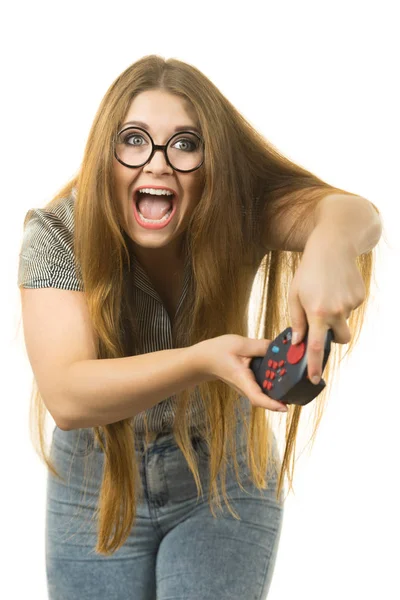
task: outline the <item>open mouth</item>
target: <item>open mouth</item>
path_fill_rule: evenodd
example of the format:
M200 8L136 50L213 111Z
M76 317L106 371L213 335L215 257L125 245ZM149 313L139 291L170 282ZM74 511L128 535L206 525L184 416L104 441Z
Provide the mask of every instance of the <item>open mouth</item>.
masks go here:
M160 195L164 198L169 199L167 200L171 202L171 211L173 211L175 207L176 203L176 194L173 193L172 195ZM140 191L136 191L134 199L137 211L138 210L139 211L138 205L140 198L144 196L143 195Z
M140 212L139 205L140 199L143 198L143 194L139 191L135 192L134 203L135 209L134 211L136 219L139 223L146 228L157 229L161 228L168 224L173 217L176 211L177 202L177 198L176 194L168 195L169 196L162 195L163 200L167 199L171 206L171 208L159 219L147 218Z

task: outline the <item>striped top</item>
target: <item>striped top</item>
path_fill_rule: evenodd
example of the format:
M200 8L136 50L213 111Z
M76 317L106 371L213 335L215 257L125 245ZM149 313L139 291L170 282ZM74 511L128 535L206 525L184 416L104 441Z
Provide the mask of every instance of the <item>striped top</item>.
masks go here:
M26 216L27 221L24 229L22 246L19 258L18 285L27 288L55 288L76 291L84 291L83 283L75 269L73 249L74 211L75 194L73 189L72 194L58 203L51 211L42 209L30 209ZM137 258L132 254L134 268L133 291L139 324L143 324L144 332L145 353L159 351L173 348L171 327L169 316L159 296ZM134 417L134 429L137 434L143 434L145 430L144 414L147 418L148 429L153 432L171 432L174 420L176 396L173 395ZM193 390L190 408L193 428L200 426L204 419L204 410L199 398L199 390L197 385ZM179 310L187 294L191 265L191 261L187 257L185 263L183 291L178 305Z

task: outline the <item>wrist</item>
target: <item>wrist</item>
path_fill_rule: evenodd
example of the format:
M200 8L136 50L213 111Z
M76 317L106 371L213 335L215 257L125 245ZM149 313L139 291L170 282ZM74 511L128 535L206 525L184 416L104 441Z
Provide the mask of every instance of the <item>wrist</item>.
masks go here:
M188 349L191 354L191 359L194 371L199 382L208 381L215 379L213 376L210 363L210 353L208 348L208 344L209 340L205 340L189 347Z

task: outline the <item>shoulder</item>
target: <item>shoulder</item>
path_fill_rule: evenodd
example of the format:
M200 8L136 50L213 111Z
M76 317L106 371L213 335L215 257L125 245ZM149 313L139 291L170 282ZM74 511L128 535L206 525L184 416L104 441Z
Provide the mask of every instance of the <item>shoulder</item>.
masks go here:
M75 268L73 245L74 221L74 210L75 196L72 192L68 197L59 199L49 208L32 208L26 213L23 226L23 236L20 257L18 284L27 287L56 287L80 291L84 289Z
M32 208L26 214L24 221L24 241L31 236L41 237L42 241L47 242L51 240L59 240L67 249L69 242L73 240L74 222L74 207L75 197L71 195L66 198L61 198L54 206L47 208Z

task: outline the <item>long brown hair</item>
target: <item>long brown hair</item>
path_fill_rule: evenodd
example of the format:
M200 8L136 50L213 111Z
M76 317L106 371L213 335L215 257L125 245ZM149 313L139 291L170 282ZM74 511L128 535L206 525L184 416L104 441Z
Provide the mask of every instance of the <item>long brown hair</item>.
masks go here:
M191 258L193 275L183 309L173 328L174 347L179 348L228 333L248 337L249 302L255 275L259 277L259 292L255 331L258 338L272 339L290 323L287 291L303 253L274 250L259 254L262 245L260 224L268 211L305 211L311 218L317 201L328 193L351 193L330 185L284 156L250 125L209 79L192 65L150 54L129 66L112 84L104 96L91 127L80 170L44 208L51 211L58 202L76 189L74 243L76 267L80 272L97 341L98 358L116 358L144 353L129 293L130 253L113 190L113 141L134 97L145 90L163 89L184 99L197 114L205 144L204 189L187 228L186 242ZM94 428L93 433L105 456L103 476L96 516L98 524L97 554L111 555L125 543L136 520L137 485L139 474L135 453L134 418ZM235 454L235 433L240 400L237 392L220 380L198 384L205 411L204 438L210 450L209 504L214 517L214 504L222 509L217 481L220 477L223 498L232 515L237 518L228 501L225 484L226 458L232 455L238 481L241 485ZM280 499L286 475L292 490L295 443L303 407L290 404L286 418L285 447L282 464L278 464L272 456L272 419L282 426L282 416L260 407L249 406L246 428L249 467L254 484L260 489L267 487L266 470L272 460L279 474L276 498ZM177 398L173 433L193 475L200 495L201 487L195 454L189 438L191 390L184 390ZM351 314L348 322L353 335L346 351L352 351L364 319L373 269L373 255L371 251L356 258L365 286L367 300ZM31 431L36 427L40 445L34 447L52 473L59 477L44 448L44 423L46 408L34 380ZM314 412L313 441L320 422L330 384L332 367L342 358L342 345L334 344L323 376L329 385L309 406ZM288 242L304 221L297 220L288 236Z

